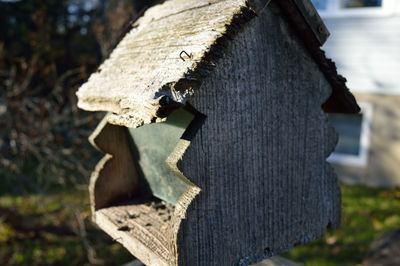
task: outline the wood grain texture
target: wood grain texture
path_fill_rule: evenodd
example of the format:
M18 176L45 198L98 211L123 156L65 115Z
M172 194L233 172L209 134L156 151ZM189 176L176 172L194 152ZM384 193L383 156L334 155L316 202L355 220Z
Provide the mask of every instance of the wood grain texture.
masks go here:
M136 27L121 43L110 58L79 92L80 106L92 110L108 110L114 112L103 121L92 137L92 142L106 154L92 175L90 189L95 220L100 227L125 246L136 256L149 265L247 265L322 236L327 226L336 227L340 224L340 191L336 177L326 160L336 144L337 136L320 106L331 96L331 85L299 35L287 22L276 1L272 1L257 18L244 0L194 1L173 0L152 9L137 23ZM137 190L141 185L132 151L130 135L127 128L107 124L107 121L135 128L144 124L158 121L187 102L205 117L204 122L193 138L181 142L181 147L167 159L179 166L174 171L188 179L189 187L177 201L174 207L166 207L172 215L167 218L155 207L140 218L136 216L137 210L151 206L153 201L146 198L148 206L138 197ZM178 55L183 50L192 55L181 60ZM180 39L170 31L175 27L180 33ZM137 56L141 60L132 63ZM215 58L223 58L216 64Z
M175 206L155 198L148 194L147 187L150 182L139 174L142 170L139 163L139 158L135 156L138 142L137 134L130 134L128 128L109 124L106 116L90 137L90 142L101 151L107 153L97 166L91 177L89 188L93 219L99 227L124 246L133 254L147 265L176 265L176 236L182 219L186 219L186 209L199 192L199 188L190 183L185 184L187 189L179 199ZM175 165L189 145L189 140L180 139L176 142L177 135L164 140L170 142L170 154L164 161L166 168L170 167L171 175L175 175L180 180L187 180ZM159 180L160 186L165 185L167 190L172 188L167 186L177 186L178 192L182 184L168 180ZM185 113L186 121L176 120L170 122L179 127L183 123L185 128L194 117ZM182 134L185 129L175 132ZM152 126L159 127L163 125L157 124ZM183 110L177 114L184 114ZM154 190L153 194L159 196ZM161 179L167 176L160 176Z
M144 16L135 23L133 28L118 45L111 55L78 91L78 106L83 109L91 111L97 111L102 110L112 112L108 119L110 123L134 128L146 124L159 121L171 112L185 104L188 98L200 87L202 82L212 71L224 52L224 48L227 44L246 24L263 11L270 0L173 0L149 9ZM315 35L315 25L308 21L319 23L321 28L325 29L323 23L313 9L304 7L313 7L308 0L285 0L284 8L291 11L289 16L294 18L294 26L304 35L304 41L311 40L316 41L318 50L313 58L321 62L321 67L326 66L326 59L324 55L320 55L319 44ZM328 63L326 74L338 88L333 91L340 96L333 99L329 106L336 110L341 110L341 105L351 112L355 110L356 105L343 82L338 82L336 69L332 72L332 67Z
M191 143L178 166L185 176L202 190L189 207L178 231L176 256L178 265L248 265L324 235L327 226L336 227L340 225L340 190L337 179L326 158L332 152L338 137L320 107L331 93L331 88L315 62L311 58L299 38L282 17L277 6L271 4L261 16L250 22L228 47L225 56L215 70L189 102L193 107L207 116L204 124Z
M129 140L130 136L127 128L113 125L107 123L107 118L105 118L98 126L89 139L94 146L106 154L103 158L97 165L90 179L89 191L91 202L92 213L99 209L111 206L111 205L126 199L132 198L139 188L139 176L135 165Z
M225 35L233 35L229 31L239 23L244 23L256 15L246 6L246 0L173 0L149 9L144 16L135 23L134 27L118 45L109 58L102 65L97 73L92 74L88 82L83 85L77 93L79 99L78 106L83 109L92 111L105 110L118 114L109 117L109 122L116 124L136 127L144 123L151 123L158 117L164 116L160 112L164 105L169 106L171 102L178 104L184 104L187 99L200 84L199 77L208 74L213 67L214 62L210 61L206 58L217 39ZM192 58L185 55L181 58L181 51L187 52ZM217 60L218 54L211 57Z
M123 245L140 260L147 265L169 265L170 256L169 245L169 234L171 217L174 211L174 207L168 203L162 202L154 202L142 203L130 201L118 206L111 207L102 209L95 212L96 223L115 240L119 242Z

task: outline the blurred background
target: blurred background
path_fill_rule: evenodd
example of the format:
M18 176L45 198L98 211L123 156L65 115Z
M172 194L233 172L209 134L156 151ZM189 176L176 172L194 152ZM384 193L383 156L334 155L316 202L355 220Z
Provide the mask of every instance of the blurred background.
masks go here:
M400 8L400 0L312 0L332 35L322 48L336 63L339 73L346 77L348 86L356 98L361 108L361 113L357 115L330 114L329 118L339 134L339 142L334 152L328 159L332 164L342 184L342 229L329 232L324 239L294 249L287 254L296 261L314 265L355 265L363 263L365 265L400 265L400 101Z
M77 109L75 91L108 55L129 26L129 22L147 7L158 1L124 0L34 0L0 1L0 265L49 265L53 264L74 265L120 265L134 258L122 247L96 228L90 221L89 203L87 186L91 171L102 156L86 140L104 114L83 112Z
M91 224L87 187L90 174L102 155L89 145L87 139L104 114L83 112L77 109L75 93L78 88L108 55L129 28L130 23L147 8L163 1L126 0L0 0L0 265L121 265L134 259L125 249ZM342 229L329 231L325 238L294 249L282 255L305 265L357 265L367 261L373 255L369 249L373 241L400 228L400 115L400 0L312 0L331 31L331 37L323 48L337 63L339 72L348 78L348 84L362 107L362 113L354 116L331 115L331 119L340 135L338 147L329 159L342 181L343 203Z

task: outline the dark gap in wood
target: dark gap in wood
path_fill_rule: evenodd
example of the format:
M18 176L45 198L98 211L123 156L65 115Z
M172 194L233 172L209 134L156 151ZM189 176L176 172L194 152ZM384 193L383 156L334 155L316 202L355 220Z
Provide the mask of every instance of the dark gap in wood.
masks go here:
M137 170L139 179L139 188L134 197L140 199L148 200L153 197L155 197L175 205L183 194L193 185L179 170L177 164L187 147L205 121L205 115L198 112L192 105L188 104L183 107L179 108L169 115L165 122L147 125L134 129L128 129L129 133L129 141L134 164Z
M264 249L264 257L272 257L273 255L273 253L269 247L268 247Z
M181 138L185 140L190 141L194 138L198 131L204 123L206 119L206 115L203 114L198 111L189 103L187 103L184 108L187 111L195 115L195 117L189 125L183 134Z
M150 186L143 173L142 169L139 164L140 156L140 154L134 141L132 137L128 138L129 147L131 151L133 159L134 159L132 163L134 163L136 168L139 180L139 186L134 196L133 200L144 203L145 202L149 201L153 196L151 191ZM130 136L129 132L127 136Z
M334 229L334 228L331 221L329 221L327 225L327 229Z

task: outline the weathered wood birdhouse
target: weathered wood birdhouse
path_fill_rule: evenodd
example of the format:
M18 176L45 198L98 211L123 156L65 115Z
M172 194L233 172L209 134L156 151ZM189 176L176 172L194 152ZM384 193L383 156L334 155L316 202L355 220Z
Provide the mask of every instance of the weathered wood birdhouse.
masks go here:
M91 178L90 192L94 221L105 231L147 265L247 265L322 236L327 227L337 227L340 222L340 191L337 179L326 159L335 147L337 137L324 112L357 113L359 109L354 98L345 86L345 79L338 75L334 65L319 48L330 35L309 0L171 0L150 9L137 22L99 69L77 92L80 108L91 111L108 111L109 113L91 137L92 143L107 155L99 162Z

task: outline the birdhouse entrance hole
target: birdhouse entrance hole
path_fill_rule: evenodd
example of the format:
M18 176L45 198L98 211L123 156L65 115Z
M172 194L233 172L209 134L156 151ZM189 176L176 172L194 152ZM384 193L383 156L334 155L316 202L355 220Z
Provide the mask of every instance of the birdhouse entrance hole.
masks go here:
M164 122L149 124L136 128L130 128L109 124L106 116L89 139L94 146L107 154L98 164L90 185L93 207L94 211L130 200L142 203L156 199L175 205L183 194L191 187L197 187L178 170L177 163L182 157L194 136L205 120L205 116L188 104L171 113Z
M186 108L181 108L170 114L165 122L146 125L136 128L129 128L129 132L132 140L133 152L133 156L134 160L137 164L138 173L141 181L140 191L148 191L154 196L171 204L175 205L184 192L191 186L195 185L188 181L179 170L176 164L190 144L191 139L204 119L204 115L197 112L191 107Z
M200 190L197 186L189 181L178 169L177 164L182 157L194 136L205 120L205 116L189 105L170 113L166 121L142 126L138 128L130 128L109 124L106 117L99 125L90 138L93 145L103 152L107 153L97 166L91 178L90 185L90 193L93 218L107 233L115 239L119 239L130 252L142 250L144 254L154 254L149 258L144 261L156 260L150 264L163 265L171 258L171 242L176 236L173 225L179 224L180 220L184 217L188 206ZM147 247L152 247L151 251Z

